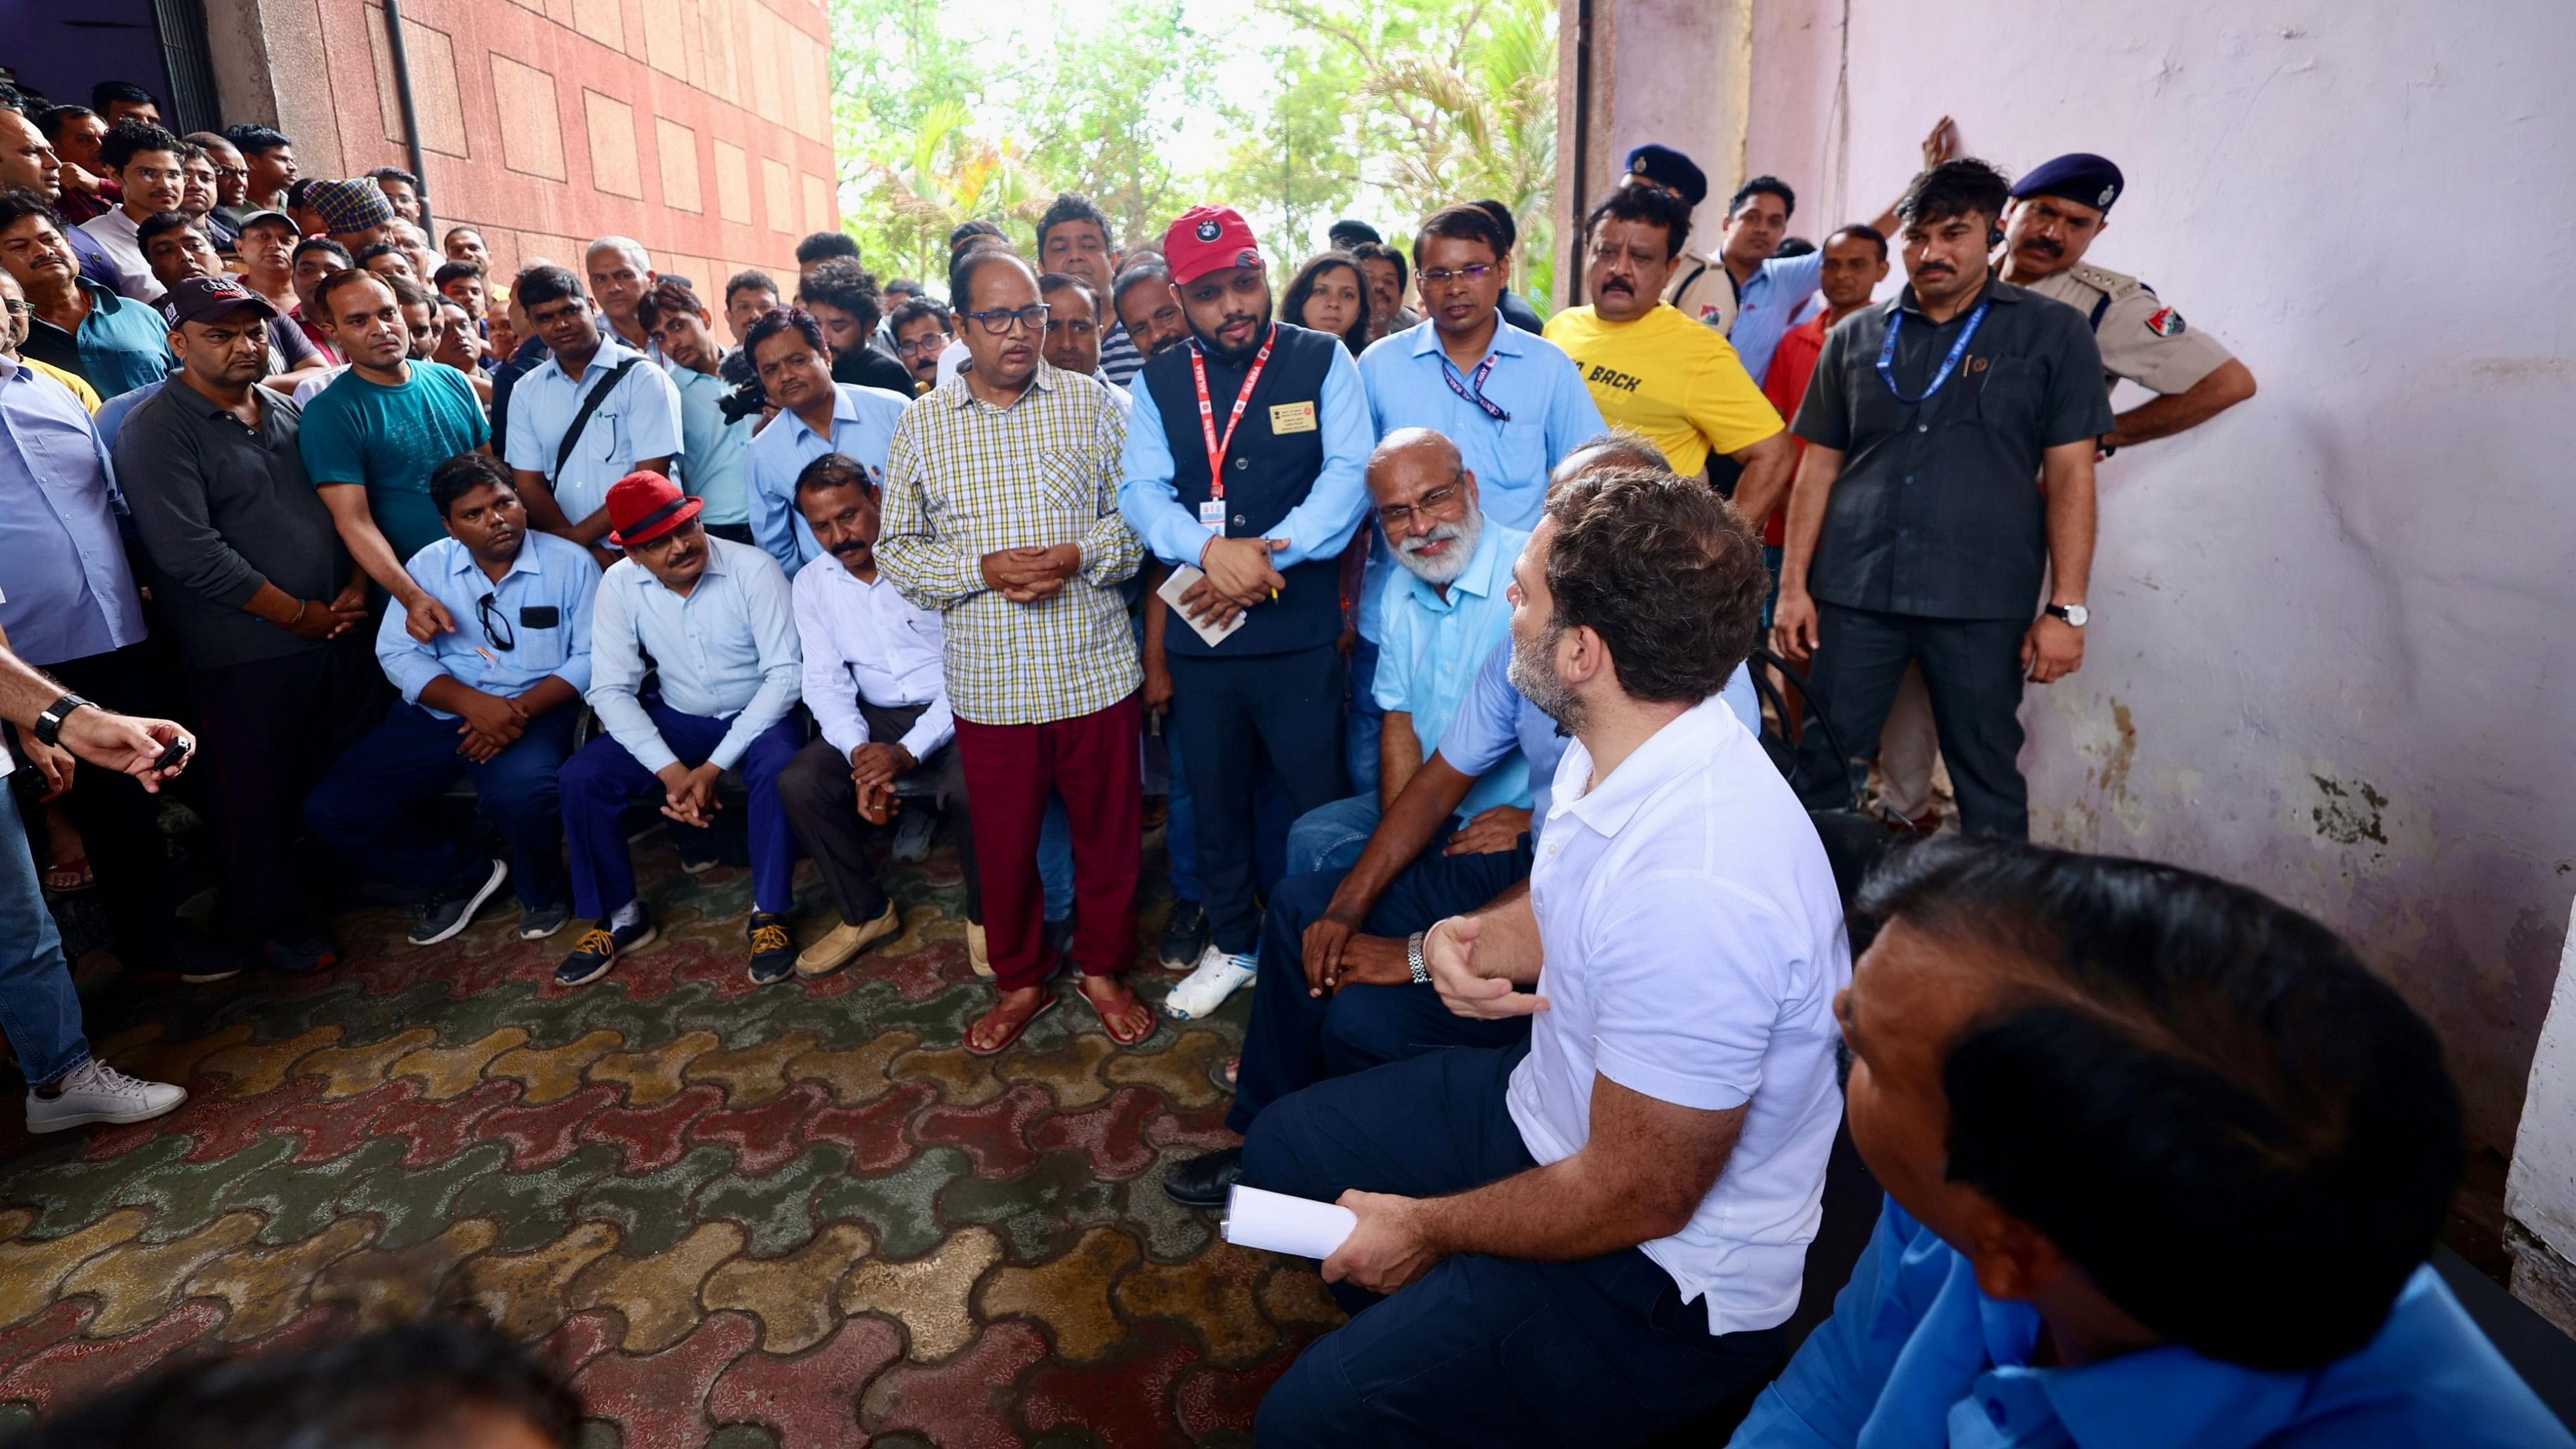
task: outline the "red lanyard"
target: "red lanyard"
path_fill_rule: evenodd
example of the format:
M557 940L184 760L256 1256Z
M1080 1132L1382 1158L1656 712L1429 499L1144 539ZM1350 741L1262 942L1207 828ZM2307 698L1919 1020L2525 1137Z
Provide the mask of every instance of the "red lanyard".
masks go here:
M1225 495L1222 466L1233 436L1263 371L1276 339L1276 323L1270 328L1238 392L1222 440L1216 433L1203 350L1195 340L1190 344L1198 407L1211 477L1210 492L1211 499L1222 500Z

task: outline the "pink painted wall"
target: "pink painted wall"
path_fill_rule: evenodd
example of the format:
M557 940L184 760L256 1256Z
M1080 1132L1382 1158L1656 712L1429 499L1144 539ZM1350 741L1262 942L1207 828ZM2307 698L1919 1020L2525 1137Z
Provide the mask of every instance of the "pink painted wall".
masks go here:
M1745 164L1802 187L1798 232L1813 236L1885 202L1915 165L1918 137L1944 111L1960 118L1970 151L2016 171L2070 149L2113 156L2131 182L2091 260L2141 277L2250 364L2262 395L2195 433L2124 452L2104 465L2088 665L2071 682L2032 690L2025 708L2036 833L2059 844L2172 859L2258 885L2342 927L2445 1033L2481 1139L2508 1147L2576 889L2576 315L2576 86L2576 8L2557 0L2507 0L2461 8L2306 0L2186 0L2155 6L1992 0L1756 0Z

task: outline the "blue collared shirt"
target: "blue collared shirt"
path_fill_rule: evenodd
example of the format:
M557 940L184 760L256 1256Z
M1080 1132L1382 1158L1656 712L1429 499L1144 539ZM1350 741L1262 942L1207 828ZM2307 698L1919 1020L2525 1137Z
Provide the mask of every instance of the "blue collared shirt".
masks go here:
M688 494L704 500L703 522L710 525L742 524L748 520L747 501L748 453L758 419L750 414L728 425L719 404L733 389L717 374L707 374L673 363L666 365L679 395L685 455L678 480Z
M45 666L109 652L142 641L148 630L114 515L122 502L116 495L111 463L86 409L68 387L10 359L0 380L0 565L0 623L14 652L34 665Z
M749 451L748 517L755 541L791 576L822 551L794 500L796 477L809 462L830 452L839 452L863 464L881 489L893 432L909 400L886 389L836 383L830 439L819 436L796 413L782 411L752 441Z
M1747 373L1758 386L1763 381L1778 341L1797 322L1799 312L1819 288L1823 258L1821 249L1795 258L1768 258L1738 290L1738 313L1729 337Z
M80 283L92 304L75 332L69 334L38 317L30 316L23 354L82 375L103 400L165 377L174 361L168 349L168 322L156 309L85 280Z
M1346 349L1334 348L1319 395L1323 462L1304 499L1262 537L1288 540L1289 547L1271 557L1278 569L1339 554L1367 513L1368 503L1364 473L1375 439L1363 385ZM1134 404L1126 428L1119 505L1128 525L1151 552L1168 563L1197 565L1212 534L1179 500L1174 485L1175 467L1159 406L1141 381L1130 389Z
M1782 1377L1764 1391L1731 1442L1733 1449L2058 1449L2156 1449L2187 1444L2195 1449L2325 1449L2329 1446L2444 1445L2448 1449L2564 1449L2576 1443L2477 1330L2432 1266L2420 1267L2404 1287L2378 1335L2359 1352L2314 1371L2266 1372L2215 1361L2177 1344L2076 1367L2035 1369L2028 1363L2041 1331L2037 1313L2024 1303L1995 1301L1979 1292L1971 1262L1890 1201L1832 1317L1812 1333Z
M1507 596L1512 567L1530 534L1487 518L1473 555L1445 593L1398 564L1384 584L1384 636L1373 686L1376 702L1388 712L1407 712L1426 758L1441 740L1497 641L1506 641L1512 607ZM1527 808L1531 800L1523 770L1479 770L1477 782L1458 808L1463 819L1500 804Z
M452 537L435 541L414 554L405 567L412 578L445 608L456 627L422 645L407 630L407 610L400 600L387 601L375 650L386 676L407 702L419 705L422 690L442 674L485 693L513 699L549 676L560 677L580 693L590 689L594 599L601 573L586 549L558 536L534 531L525 533L518 556L497 584L485 575L469 548ZM498 639L486 623L487 613L501 620ZM421 705L439 718L455 718L450 713ZM487 596L494 600L489 611L479 606Z
M654 772L677 761L638 698L648 653L657 666L662 702L682 714L732 722L708 760L723 769L736 765L755 738L787 714L801 690L801 658L788 581L772 559L757 548L708 535L708 565L688 595L676 594L634 559L619 560L602 576L594 604L590 703L613 737L646 769Z
M586 364L578 383L563 372L560 361L552 355L514 383L507 414L506 461L511 468L545 474L568 522L578 525L604 506L607 489L645 459L682 457L684 450L679 393L663 369L603 328L600 348ZM584 399L604 374L630 358L639 360L590 417L559 474L555 460L562 440Z
M103 446L112 453L125 419L133 410L157 395L168 384L166 379L155 381L105 400L92 419Z
M1450 382L1473 392L1475 367L1462 374L1445 354L1435 322L1426 321L1373 343L1358 361L1377 439L1404 427L1423 427L1442 434L1458 446L1465 466L1476 477L1482 507L1492 521L1522 530L1534 529L1542 513L1550 471L1576 445L1604 431L1607 426L1578 368L1563 350L1539 336L1499 322L1487 356L1495 365L1483 384L1482 394L1510 416L1500 421L1451 389ZM1399 571L1381 536L1373 536L1359 622L1364 638L1383 640L1379 606L1386 580Z

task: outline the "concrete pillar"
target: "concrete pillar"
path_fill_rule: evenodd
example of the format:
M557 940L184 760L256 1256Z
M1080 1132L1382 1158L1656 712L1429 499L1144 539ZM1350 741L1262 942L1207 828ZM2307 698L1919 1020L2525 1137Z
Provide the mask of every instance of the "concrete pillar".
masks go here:
M330 75L318 0L205 0L209 56L221 112L227 123L250 122L272 126L294 139L300 170L306 176L339 176L345 169L330 85L319 80Z

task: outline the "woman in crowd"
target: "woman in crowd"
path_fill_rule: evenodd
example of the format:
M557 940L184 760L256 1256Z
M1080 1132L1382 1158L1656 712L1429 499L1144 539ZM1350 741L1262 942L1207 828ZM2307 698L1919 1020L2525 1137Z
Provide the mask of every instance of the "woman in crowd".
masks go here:
M1314 257L1301 266L1284 293L1282 317L1309 329L1339 336L1354 357L1369 344L1369 302L1366 280L1355 258L1347 251L1329 250Z

